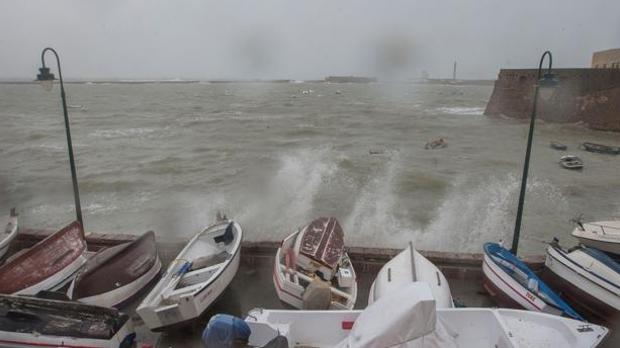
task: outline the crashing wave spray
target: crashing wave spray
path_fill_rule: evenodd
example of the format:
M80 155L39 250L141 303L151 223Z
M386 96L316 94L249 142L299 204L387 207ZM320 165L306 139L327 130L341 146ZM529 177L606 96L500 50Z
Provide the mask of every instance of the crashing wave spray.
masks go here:
M464 180L457 180L452 191L441 205L436 216L425 230L418 233L417 245L420 249L459 252L480 252L484 242L504 240L506 246L510 246L515 220L517 197L520 181L515 176L511 175L503 178L491 178L471 188L471 183ZM527 188L526 207L522 239L527 239L529 234L538 231L543 233L534 237L530 242L547 238L546 231L539 231L544 228L531 221L545 219L532 219L534 215L545 216L548 220L553 216L564 216L568 208L568 204L558 189L552 183L533 178Z

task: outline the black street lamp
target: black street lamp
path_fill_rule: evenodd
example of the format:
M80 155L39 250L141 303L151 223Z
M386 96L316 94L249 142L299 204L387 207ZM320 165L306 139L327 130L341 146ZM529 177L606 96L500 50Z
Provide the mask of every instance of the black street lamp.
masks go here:
M37 79L46 91L51 91L55 77L46 66L45 63L45 53L49 51L53 53L56 58L58 70L62 103L68 148L69 160L72 178L76 213L77 219L83 227L83 222L81 208L78 185L74 158L72 144L67 108L65 93L59 57L57 53L53 48L48 47L42 50L41 56L42 66L39 70L39 74L37 75Z
M523 209L529 166L536 114L538 97L539 93L543 99L547 100L550 99L554 92L558 82L554 74L551 73L552 65L552 56L550 51L545 51L540 60L537 77L537 83L535 86L533 103L533 107L531 115L524 166L523 171L519 200L512 245L511 252L515 255L517 254L520 231ZM542 66L546 55L549 59L549 64L546 73L542 75Z

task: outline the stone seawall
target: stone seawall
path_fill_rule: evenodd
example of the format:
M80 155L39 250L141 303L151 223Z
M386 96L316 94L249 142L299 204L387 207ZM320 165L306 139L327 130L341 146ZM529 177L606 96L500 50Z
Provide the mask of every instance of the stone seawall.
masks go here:
M560 84L552 98L547 101L539 99L537 117L549 122L568 123L582 122L590 128L602 130L620 131L620 69L554 69L553 72L557 75ZM513 118L528 119L531 113L533 101L534 85L536 83L537 69L502 69L495 83L493 92L485 110L485 115L494 116L505 116Z

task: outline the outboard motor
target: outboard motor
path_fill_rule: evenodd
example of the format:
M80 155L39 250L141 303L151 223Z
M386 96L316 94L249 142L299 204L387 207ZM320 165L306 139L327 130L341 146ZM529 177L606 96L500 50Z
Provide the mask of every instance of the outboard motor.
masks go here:
M247 347L248 342L251 332L250 328L244 320L228 314L215 314L209 321L202 335L202 340L206 348L232 348Z

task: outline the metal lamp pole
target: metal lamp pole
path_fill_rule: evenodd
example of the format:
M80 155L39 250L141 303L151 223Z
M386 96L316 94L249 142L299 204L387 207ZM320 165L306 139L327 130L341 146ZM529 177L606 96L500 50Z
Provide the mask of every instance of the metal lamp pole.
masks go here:
M42 50L41 56L42 66L39 70L40 72L37 76L37 80L41 82L45 89L51 89L54 78L55 79L54 75L45 64L45 54L49 51L53 53L57 61L57 65L59 77L62 103L68 148L69 161L72 178L76 215L77 219L83 227L83 222L81 208L76 170L73 151L69 121L64 87L60 63L60 59L57 53L53 48L48 47Z
M520 231L527 181L531 151L537 108L538 97L540 88L552 88L557 85L557 81L551 72L552 66L552 55L550 51L545 51L540 60L537 76L537 84L535 85L533 105L530 121L526 152L519 198L518 207L511 251L515 255L517 254ZM549 59L549 64L546 72L543 78L542 71L542 66L546 55Z

